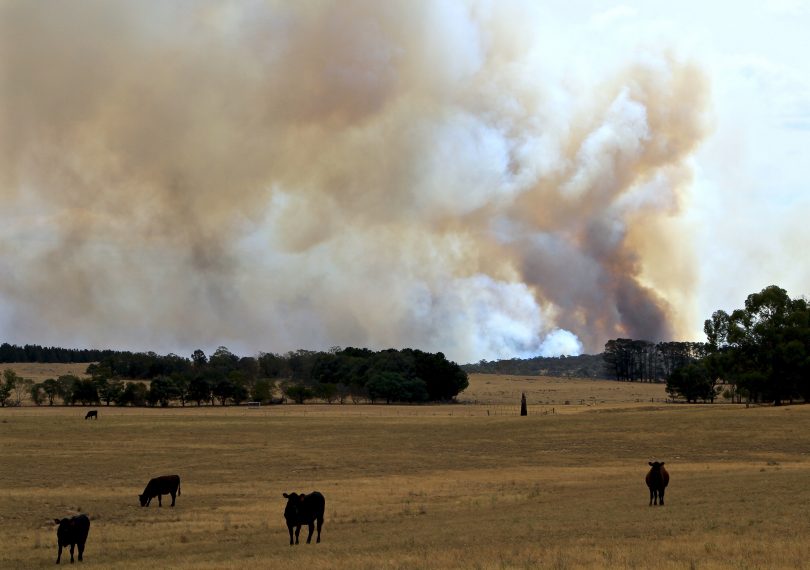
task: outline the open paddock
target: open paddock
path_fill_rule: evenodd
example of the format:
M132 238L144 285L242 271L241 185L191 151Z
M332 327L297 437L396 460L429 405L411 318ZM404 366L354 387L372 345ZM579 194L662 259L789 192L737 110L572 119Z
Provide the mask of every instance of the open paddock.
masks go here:
M565 407L561 413L487 416L477 412L493 405L405 406L335 405L145 409L99 407L99 421L83 421L85 407L26 407L0 410L0 449L4 450L0 477L0 568L52 567L57 551L53 518L81 511L92 519L84 565L90 567L381 569L385 568L802 568L810 558L810 489L810 406L763 407L639 404L629 395L621 402ZM321 490L327 501L322 543L290 547L283 517L283 492ZM179 473L183 487L175 508L139 507L137 497L152 476ZM644 478L648 459L664 459L672 476L665 507L649 507Z

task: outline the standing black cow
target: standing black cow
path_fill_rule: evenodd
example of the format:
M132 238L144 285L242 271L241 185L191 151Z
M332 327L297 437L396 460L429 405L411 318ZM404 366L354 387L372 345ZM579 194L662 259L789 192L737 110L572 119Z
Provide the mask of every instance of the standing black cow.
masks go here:
M646 483L649 489L650 495L650 500L649 505L657 504L664 505L664 498L665 490L669 482L669 475L667 471L664 467L664 462L659 462L647 462L651 467L645 478Z
M315 491L309 494L286 493L282 494L288 501L284 513L290 536L290 545L299 544L299 535L302 525L307 524L309 531L307 543L311 542L315 521L317 521L317 538L315 542L319 544L325 509L325 497L319 492Z
M83 553L90 526L90 520L86 515L82 514L70 518L54 519L57 525L58 553L56 564L60 564L62 549L70 545L70 562L74 563L74 546L78 546L78 557L79 561L83 561Z
M97 410L91 410L86 413L85 420L90 418L98 420L98 414Z
M174 507L176 495L180 495L180 479L178 475L167 475L154 478L149 481L143 493L139 495L140 504L142 507L149 506L152 498L157 497L159 502L159 508L162 504L161 495L170 493L172 500L171 506Z

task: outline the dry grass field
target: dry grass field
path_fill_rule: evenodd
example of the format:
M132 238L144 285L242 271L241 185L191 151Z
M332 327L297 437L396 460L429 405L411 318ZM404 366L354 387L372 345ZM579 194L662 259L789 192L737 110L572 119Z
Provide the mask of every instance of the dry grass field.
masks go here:
M14 363L10 364L0 364L0 371L7 369L11 369L24 378L32 379L35 383L40 383L49 378L56 378L62 375L72 374L81 377L85 377L88 363Z
M681 406L648 401L664 397L662 386L535 378L473 377L470 389L461 398L478 404L447 406L289 405L263 408L135 409L99 407L99 421L83 420L85 407L26 407L0 410L0 537L0 568L42 568L52 566L57 552L53 518L84 511L92 520L83 568L262 568L359 569L480 568L803 568L810 562L810 407ZM327 504L322 543L290 547L283 517L283 491L324 492ZM174 473L182 477L182 493L175 508L139 507L137 497L151 476ZM648 459L665 460L672 476L665 507L650 507L643 479ZM520 391L534 404L528 418L506 413ZM486 409L504 412L486 416Z

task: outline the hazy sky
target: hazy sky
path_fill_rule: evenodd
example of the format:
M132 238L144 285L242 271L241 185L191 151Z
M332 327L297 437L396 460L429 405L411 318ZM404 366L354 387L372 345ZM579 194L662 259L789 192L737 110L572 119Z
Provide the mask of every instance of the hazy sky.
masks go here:
M603 2L314 0L307 2L101 1L46 2L0 1L0 342L178 352L224 345L241 354L334 346L411 347L443 352L457 361L599 351L610 337L703 340L702 323L714 310L739 308L748 294L777 283L794 296L809 294L810 268L804 248L810 239L807 155L810 150L810 1L736 2Z

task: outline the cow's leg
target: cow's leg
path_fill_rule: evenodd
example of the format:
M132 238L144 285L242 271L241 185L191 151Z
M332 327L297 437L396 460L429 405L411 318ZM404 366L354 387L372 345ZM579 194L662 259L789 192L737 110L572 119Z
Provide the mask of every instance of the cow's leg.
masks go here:
M663 488L659 490L659 503L662 507L664 504L664 498L665 488L664 490Z
M70 548L70 560L71 564L74 563L74 552L75 544L73 543L71 543Z
M650 490L650 495L649 506L651 506L653 505L654 495L655 493L653 489L651 487Z
M162 507L162 496L163 495L159 494L157 496L159 504L159 507Z
M314 521L310 521L308 524L308 531L307 544L311 544L311 540L314 530Z
M171 492L171 496L172 500L171 506L173 507L175 506L175 502L176 494L175 492Z
M294 543L294 530L293 526L288 524L288 529L290 537L290 545L293 545Z
M295 531L295 544L299 544L299 536L301 528L301 525L297 525Z
M77 543L78 549L78 559L79 561L83 561L83 553L85 545L84 541Z
M58 546L58 558L57 556L56 564L60 564L60 561L63 547L61 543L59 543Z
M320 538L323 521L323 518L318 518L317 521L317 536L316 543L320 543Z

